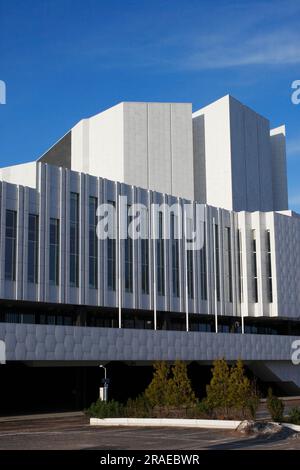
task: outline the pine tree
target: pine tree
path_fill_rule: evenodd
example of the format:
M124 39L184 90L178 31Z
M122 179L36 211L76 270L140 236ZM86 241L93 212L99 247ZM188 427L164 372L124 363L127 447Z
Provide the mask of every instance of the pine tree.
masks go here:
M152 407L158 406L165 406L167 402L168 393L169 385L169 380L170 368L165 361L158 361L153 364L154 369L154 373L153 378L151 382L145 391L145 395Z
M168 385L168 391L167 402L169 406L179 407L183 406L187 407L195 404L197 400L195 395L189 378L187 372L187 366L184 362L177 360L172 368L172 376L169 380Z
M235 408L239 410L245 410L247 407L247 402L251 395L251 385L250 380L245 375L243 363L240 359L236 363L236 365L231 368L230 375L229 393L229 397L230 406Z
M254 386L245 374L243 363L241 360L238 360L235 366L229 367L224 359L214 361L214 367L212 371L213 375L210 383L207 387L207 394L206 403L210 408L224 417L241 416L245 417L250 415L251 418L254 418L259 404L259 399Z
M206 386L207 395L206 402L208 406L212 409L216 409L222 411L227 417L231 404L229 395L230 385L230 370L228 365L224 359L214 361L213 365L212 374L212 378L210 384Z

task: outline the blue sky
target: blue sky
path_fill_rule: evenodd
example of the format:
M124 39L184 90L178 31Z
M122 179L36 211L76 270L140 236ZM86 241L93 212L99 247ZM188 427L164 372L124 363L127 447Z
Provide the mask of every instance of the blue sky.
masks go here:
M289 194L291 208L300 211L300 106L291 103L291 83L300 78L300 1L268 1L134 0L0 0L0 80L5 80L7 87L7 105L0 105L0 165L4 166L35 159L41 154L80 119L94 114L121 101L191 101L195 110L228 93L270 119L272 128L285 123L287 127Z

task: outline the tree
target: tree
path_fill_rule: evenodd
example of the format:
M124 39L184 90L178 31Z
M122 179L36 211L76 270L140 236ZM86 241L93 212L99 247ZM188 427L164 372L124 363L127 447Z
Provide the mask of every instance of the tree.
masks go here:
M165 406L167 402L168 391L169 387L169 380L170 368L165 361L158 361L153 364L154 369L154 373L153 378L151 382L145 391L146 398L152 406Z
M234 408L242 413L244 418L248 412L253 419L256 413L259 402L259 399L254 386L249 379L245 374L243 362L239 359L236 363L236 365L232 367L230 371L229 390L229 399L230 407Z
M259 398L254 385L245 374L243 363L241 360L238 360L235 366L229 367L224 359L214 361L214 366L212 370L212 378L210 383L207 387L207 393L206 404L216 413L228 418L233 416L240 417L245 417L249 415L251 418L255 418L256 413L259 402Z
M168 382L168 390L167 401L168 405L176 407L184 406L188 407L194 405L197 401L196 397L192 388L190 380L187 373L187 366L184 362L177 360L172 368L172 376Z
M214 360L212 372L212 378L210 384L206 386L207 396L206 401L208 406L212 409L217 409L224 413L227 417L231 403L229 394L230 386L230 370L228 365L224 359Z

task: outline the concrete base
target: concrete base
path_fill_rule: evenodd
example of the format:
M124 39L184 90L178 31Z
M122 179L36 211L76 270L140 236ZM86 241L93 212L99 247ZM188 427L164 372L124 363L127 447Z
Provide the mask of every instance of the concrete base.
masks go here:
M103 426L133 426L156 427L184 427L214 429L230 429L235 430L240 425L242 421L226 420L218 420L196 419L153 418L107 418L103 419L95 418L90 418L90 425Z

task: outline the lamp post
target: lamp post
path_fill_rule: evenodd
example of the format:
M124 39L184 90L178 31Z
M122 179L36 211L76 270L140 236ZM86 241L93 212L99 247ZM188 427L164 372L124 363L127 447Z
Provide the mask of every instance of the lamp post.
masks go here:
M99 364L99 368L103 368L104 370L103 391L103 401L105 401L105 403L108 399L108 383L107 374L107 370L105 366L101 364L100 366ZM101 396L100 397L101 399Z

